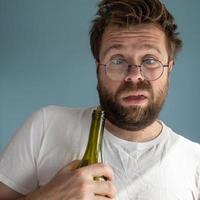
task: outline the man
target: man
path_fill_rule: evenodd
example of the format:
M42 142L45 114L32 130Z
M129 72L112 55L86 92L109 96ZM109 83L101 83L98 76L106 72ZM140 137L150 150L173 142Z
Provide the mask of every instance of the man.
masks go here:
M200 200L200 145L190 141L175 133L161 121L158 117L168 91L169 80L176 54L180 49L182 44L176 31L177 27L172 16L158 0L104 0L99 3L98 14L92 24L90 35L92 52L96 61L100 104L106 113L106 120L102 152L104 164L97 164L77 169L78 164L83 155L87 141L92 108L84 109L74 109L51 106L41 109L32 115L17 132L3 154L0 161L0 200L22 199L33 200L84 200L102 200L106 199L127 200ZM93 176L106 176L108 181L94 181Z

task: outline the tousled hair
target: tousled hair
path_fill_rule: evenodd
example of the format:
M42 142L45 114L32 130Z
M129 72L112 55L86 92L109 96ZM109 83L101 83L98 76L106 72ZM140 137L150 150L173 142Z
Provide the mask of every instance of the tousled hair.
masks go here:
M92 22L90 30L90 42L91 50L95 59L98 61L99 59L99 55L101 44L103 34L106 28L110 26L115 26L119 27L126 28L137 25L144 24L154 24L159 26L166 36L169 56L173 60L177 54L182 46L182 42L177 31L177 26L174 20L174 18L164 5L158 0L101 0L98 6L98 10L96 16Z

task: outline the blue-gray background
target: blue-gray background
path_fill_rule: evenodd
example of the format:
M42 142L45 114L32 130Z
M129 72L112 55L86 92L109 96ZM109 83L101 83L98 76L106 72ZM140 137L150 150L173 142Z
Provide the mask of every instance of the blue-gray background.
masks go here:
M0 151L4 148L13 134L15 129L21 124L28 115L42 106L51 104L62 105L77 107L94 105L98 103L98 98L96 90L96 81L94 61L90 52L88 32L90 21L95 12L97 0L0 0ZM171 79L171 85L169 95L164 109L161 114L161 118L171 127L186 137L198 142L200 142L199 122L199 111L200 93L199 86L200 66L199 62L200 55L199 51L200 43L200 27L199 23L200 15L199 11L200 5L200 1L196 0L164 0L169 9L174 15L179 26L179 30L184 41L184 47L176 62Z

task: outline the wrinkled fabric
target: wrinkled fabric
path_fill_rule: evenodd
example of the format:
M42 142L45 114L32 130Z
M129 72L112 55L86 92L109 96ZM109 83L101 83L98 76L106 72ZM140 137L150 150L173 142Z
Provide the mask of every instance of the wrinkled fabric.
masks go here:
M200 145L189 140L177 134L160 121L163 127L161 134L156 138L151 141L140 143L126 141L116 137L105 129L102 149L103 161L112 167L115 175L113 183L116 187L118 192L115 200L200 200ZM35 190L35 189L48 183L60 169L73 160L82 158L87 143L92 111L94 108L84 108L78 109L54 106L48 106L32 114L22 125L17 131L1 156L0 161L0 181L7 185L14 190L24 195Z

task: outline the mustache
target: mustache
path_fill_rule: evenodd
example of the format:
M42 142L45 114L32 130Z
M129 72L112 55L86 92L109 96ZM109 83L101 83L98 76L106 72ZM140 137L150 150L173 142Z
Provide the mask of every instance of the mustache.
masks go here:
M152 88L151 84L147 81L141 81L136 83L130 82L129 82L122 84L119 88L117 92L117 94L119 94L123 92L128 92L141 90L150 92L151 94L152 92Z

